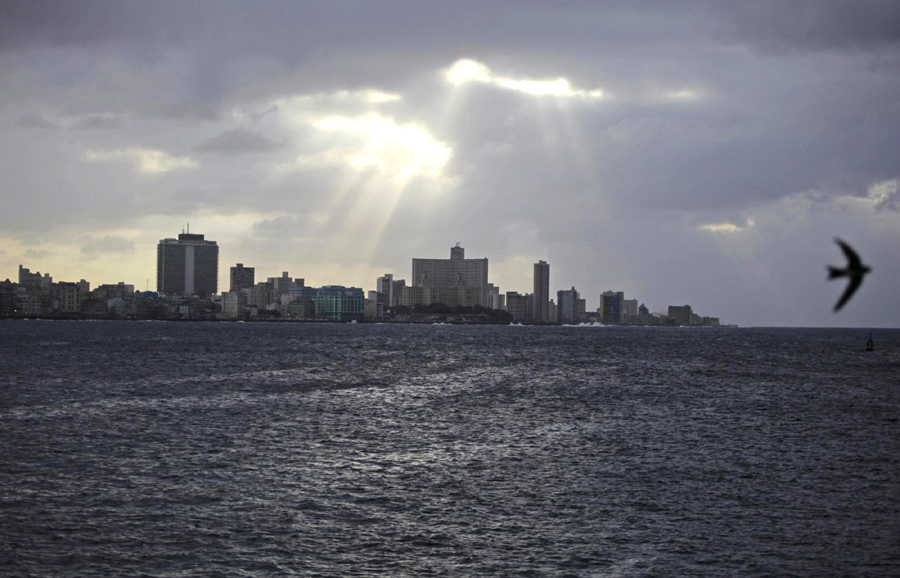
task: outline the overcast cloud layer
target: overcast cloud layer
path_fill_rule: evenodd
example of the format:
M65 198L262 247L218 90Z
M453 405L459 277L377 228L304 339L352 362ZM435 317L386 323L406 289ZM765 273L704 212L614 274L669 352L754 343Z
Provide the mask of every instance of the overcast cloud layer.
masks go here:
M3 209L0 213L0 277L16 279L18 263L67 281L154 283L156 241L177 235L184 223L221 245L220 289L227 289L228 268L237 262L256 267L258 279L288 271L312 284L346 284L373 290L376 277L388 271L409 280L412 257L449 257L449 247L459 240L470 257L489 257L491 280L503 290L531 291L531 264L541 258L551 263L551 291L575 286L595 309L601 290L621 290L657 311L676 303L744 325L899 326L900 314L900 1L710 2L520 2L479 4L402 2L244 3L21 2L0 3L0 127ZM825 282L825 264L843 264L834 236L854 245L874 271L842 313L830 312L844 286Z

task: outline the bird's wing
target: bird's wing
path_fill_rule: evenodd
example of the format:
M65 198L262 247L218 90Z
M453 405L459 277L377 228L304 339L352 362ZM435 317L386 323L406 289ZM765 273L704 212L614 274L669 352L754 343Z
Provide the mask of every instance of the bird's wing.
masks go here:
M862 274L851 275L850 282L833 310L836 312L840 310L852 296L861 284L863 278Z
M848 261L848 269L855 270L862 267L861 261L858 255L851 247L841 240L836 238L835 241L840 246Z

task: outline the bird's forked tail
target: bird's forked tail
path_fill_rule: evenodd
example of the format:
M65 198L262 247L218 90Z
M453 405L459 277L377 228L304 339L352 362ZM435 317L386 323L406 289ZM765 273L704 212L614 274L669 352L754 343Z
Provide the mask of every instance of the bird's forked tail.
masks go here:
M848 272L844 269L839 269L832 266L828 266L829 276L829 280L844 276L847 276Z

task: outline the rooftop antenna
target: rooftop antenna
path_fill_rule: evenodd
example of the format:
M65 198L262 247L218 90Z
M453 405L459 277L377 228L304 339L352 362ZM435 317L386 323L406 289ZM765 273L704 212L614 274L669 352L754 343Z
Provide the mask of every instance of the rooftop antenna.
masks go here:
M189 221L187 224L187 232L189 235Z
M185 233L185 229L183 224L182 229L182 234L184 234Z

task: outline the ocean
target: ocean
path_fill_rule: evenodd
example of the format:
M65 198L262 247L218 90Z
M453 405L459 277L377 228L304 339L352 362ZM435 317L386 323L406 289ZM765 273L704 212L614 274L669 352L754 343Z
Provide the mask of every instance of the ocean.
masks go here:
M868 329L644 328L220 323L0 321L0 574L15 576L723 576L900 576L900 330L873 330L876 352L863 352Z

